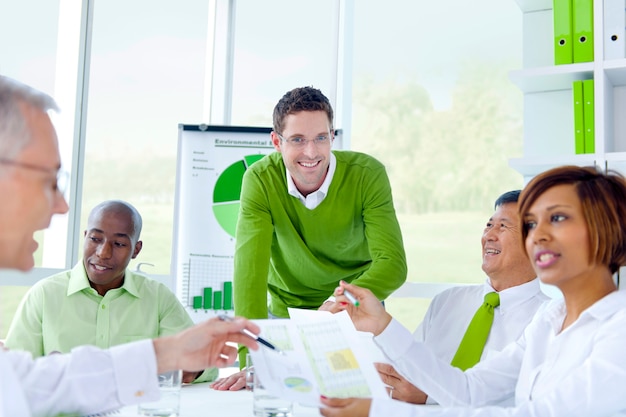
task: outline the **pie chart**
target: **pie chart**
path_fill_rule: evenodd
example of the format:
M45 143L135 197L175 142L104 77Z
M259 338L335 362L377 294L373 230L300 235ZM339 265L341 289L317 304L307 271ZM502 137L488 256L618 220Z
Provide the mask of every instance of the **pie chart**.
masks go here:
M242 160L237 161L226 168L219 176L215 184L213 195L213 213L218 223L226 233L235 238L235 233L240 203L240 197L243 175L250 165L263 158L266 155L260 154L244 156Z

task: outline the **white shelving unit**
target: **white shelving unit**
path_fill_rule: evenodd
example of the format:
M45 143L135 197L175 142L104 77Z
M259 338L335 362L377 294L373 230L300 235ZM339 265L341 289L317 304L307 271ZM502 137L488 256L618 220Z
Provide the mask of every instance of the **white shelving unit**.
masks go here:
M509 160L510 166L523 174L526 180L547 169L564 164L581 165L596 165L604 169L616 169L626 174L626 59L604 60L603 0L594 0L594 62L554 66L553 25L552 0L515 0L523 13L523 69L511 72L510 79L524 94L524 157ZM595 79L595 154L575 155L572 81Z

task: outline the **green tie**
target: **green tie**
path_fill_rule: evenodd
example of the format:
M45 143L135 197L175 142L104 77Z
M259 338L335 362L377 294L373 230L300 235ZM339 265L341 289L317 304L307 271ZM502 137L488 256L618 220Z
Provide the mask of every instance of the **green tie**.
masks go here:
M499 293L491 292L485 295L483 304L478 308L467 329L456 353L452 360L451 365L459 368L465 370L474 366L480 359L493 322L494 314L494 308L500 305Z

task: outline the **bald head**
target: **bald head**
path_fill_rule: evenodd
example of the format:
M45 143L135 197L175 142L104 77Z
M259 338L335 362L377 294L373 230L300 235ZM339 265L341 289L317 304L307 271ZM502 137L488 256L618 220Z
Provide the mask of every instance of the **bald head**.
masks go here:
M124 201L118 200L108 200L99 204L93 208L89 215L87 229L91 229L95 223L98 223L102 217L109 214L113 214L117 217L127 218L129 223L131 223L130 228L132 231L130 238L135 242L139 241L142 227L142 218L141 216L134 206Z

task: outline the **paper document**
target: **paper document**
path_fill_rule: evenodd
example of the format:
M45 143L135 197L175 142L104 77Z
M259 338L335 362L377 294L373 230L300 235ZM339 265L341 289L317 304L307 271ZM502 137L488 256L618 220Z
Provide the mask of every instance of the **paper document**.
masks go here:
M330 397L387 397L385 387L373 365L373 361L380 361L384 357L376 347L370 336L357 332L346 312L332 314L328 312L294 310L290 309L290 319L253 320L261 329L260 335L282 351L282 354L262 346L256 351L250 351L254 365L255 371L266 388L273 394L305 405L320 406L319 395Z

